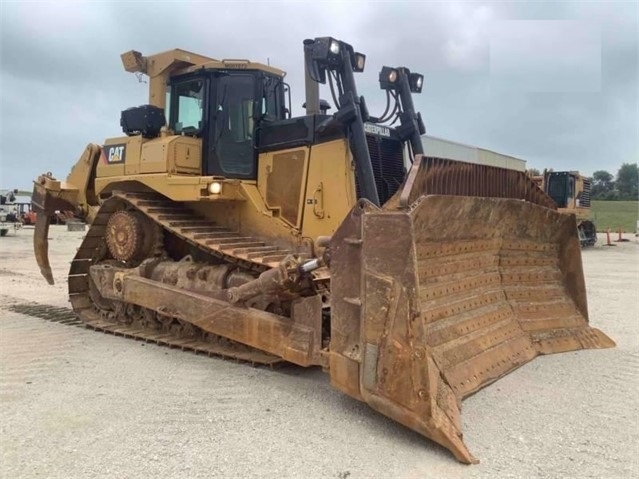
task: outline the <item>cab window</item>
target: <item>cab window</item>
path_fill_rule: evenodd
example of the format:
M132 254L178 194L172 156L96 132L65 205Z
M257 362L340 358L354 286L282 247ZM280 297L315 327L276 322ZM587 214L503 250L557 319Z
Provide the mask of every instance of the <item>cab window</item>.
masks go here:
M264 81L264 96L261 103L261 111L262 119L269 121L275 121L284 118L283 113L282 92L283 94L283 84L281 79L275 77L267 76Z
M201 78L176 84L172 88L171 100L169 104L169 110L171 114L171 129L177 134L200 134L203 124L204 86L204 82Z

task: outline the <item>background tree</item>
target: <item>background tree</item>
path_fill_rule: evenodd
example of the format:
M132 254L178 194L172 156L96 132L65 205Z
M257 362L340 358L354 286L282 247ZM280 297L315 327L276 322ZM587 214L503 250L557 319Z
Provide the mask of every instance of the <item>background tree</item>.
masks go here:
M612 174L604 170L598 170L593 173L591 191L591 197L594 199L602 199L608 195L614 188L614 179Z
M535 168L529 168L527 171L528 175L531 176L540 176L541 174L540 170L539 170Z
M625 162L618 171L615 186L619 193L620 199L633 200L637 200L639 195L639 168L637 163L630 164Z

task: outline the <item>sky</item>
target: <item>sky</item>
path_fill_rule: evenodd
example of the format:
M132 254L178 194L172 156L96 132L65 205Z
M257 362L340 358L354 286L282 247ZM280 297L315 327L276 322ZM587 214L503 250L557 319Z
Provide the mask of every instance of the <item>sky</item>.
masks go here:
M326 2L170 1L16 2L0 0L0 188L29 188L37 175L49 171L64 179L88 143L103 143L106 138L122 136L119 120L122 109L146 103L148 85L123 69L119 54L134 49L148 55L177 47L214 58L245 58L283 68L292 90L293 115L304 114L303 39L330 35L349 43L367 56L366 72L355 74L359 93L365 95L371 115L380 115L386 101L377 81L381 66L405 66L425 76L424 91L413 99L430 135L526 159L529 168L580 171L588 176L599 169L615 173L622 164L639 162L639 1L514 2L358 1ZM323 91L322 98L330 99L330 92Z

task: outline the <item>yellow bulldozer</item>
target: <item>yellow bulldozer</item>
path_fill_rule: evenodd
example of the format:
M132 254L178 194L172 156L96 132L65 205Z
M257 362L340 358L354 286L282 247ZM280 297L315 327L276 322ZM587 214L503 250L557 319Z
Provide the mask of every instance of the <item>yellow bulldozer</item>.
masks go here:
M533 181L545 192L550 196L557 206L559 212L576 216L579 240L582 247L595 246L597 239L596 227L591 218L591 197L590 193L591 187L591 180L575 171L560 171L544 170L543 175L533 176Z
M79 317L93 329L269 366L284 360L305 367L318 366L329 374L332 386L449 449L460 462L477 463L463 442L460 409L462 399L541 354L614 346L613 340L590 326L575 217L559 214L553 202L525 173L426 156L421 141L425 128L411 96L422 91L423 76L403 67L383 67L378 79L387 99L386 112L374 118L356 89L355 74L364 70L366 57L348 44L328 36L304 41L306 112L292 118L290 93L282 70L246 60L217 60L178 49L146 57L133 50L121 56L126 71L149 76L149 103L120 113L124 136L88 145L65 182L45 173L34 182L33 204L38 210L33 248L43 275L52 284L47 238L51 211L72 208L91 225L71 264L68 280L70 303ZM335 114L327 115L327 102L320 99L320 86L329 84Z

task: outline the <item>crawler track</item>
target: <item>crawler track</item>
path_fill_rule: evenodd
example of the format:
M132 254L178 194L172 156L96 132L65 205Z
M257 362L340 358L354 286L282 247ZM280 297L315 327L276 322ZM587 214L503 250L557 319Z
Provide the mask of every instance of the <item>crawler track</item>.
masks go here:
M70 308L58 307L28 302L30 303L21 303L8 305L5 309L29 316L34 317L48 321L71 326L80 326L84 327L85 325Z
M173 348L178 348L182 350L210 356L217 356L236 359L254 364L260 364L273 365L282 361L265 353L261 359L258 355L259 351L254 350L247 354L240 350L232 343L226 346L222 344L213 344L209 341L203 341L195 339L179 339L170 334L156 333L139 329L125 325L93 318L89 322L79 318L77 313L68 308L30 302L22 302L6 306L7 310L47 321L64 325L93 329L93 330L143 341Z
M119 193L105 201L72 262L69 277L69 296L74 311L87 326L96 330L207 354L238 359L246 362L271 365L283 361L278 357L220 337L208 334L185 322L150 310L115 302L101 301L90 286L89 268L106 257L105 237L107 221L111 214L124 207L139 210L163 228L164 235L168 234L197 248L211 259L237 265L241 268L259 273L276 265L282 259L292 252L250 237L246 237L198 216L183 205L175 203L155 194Z

